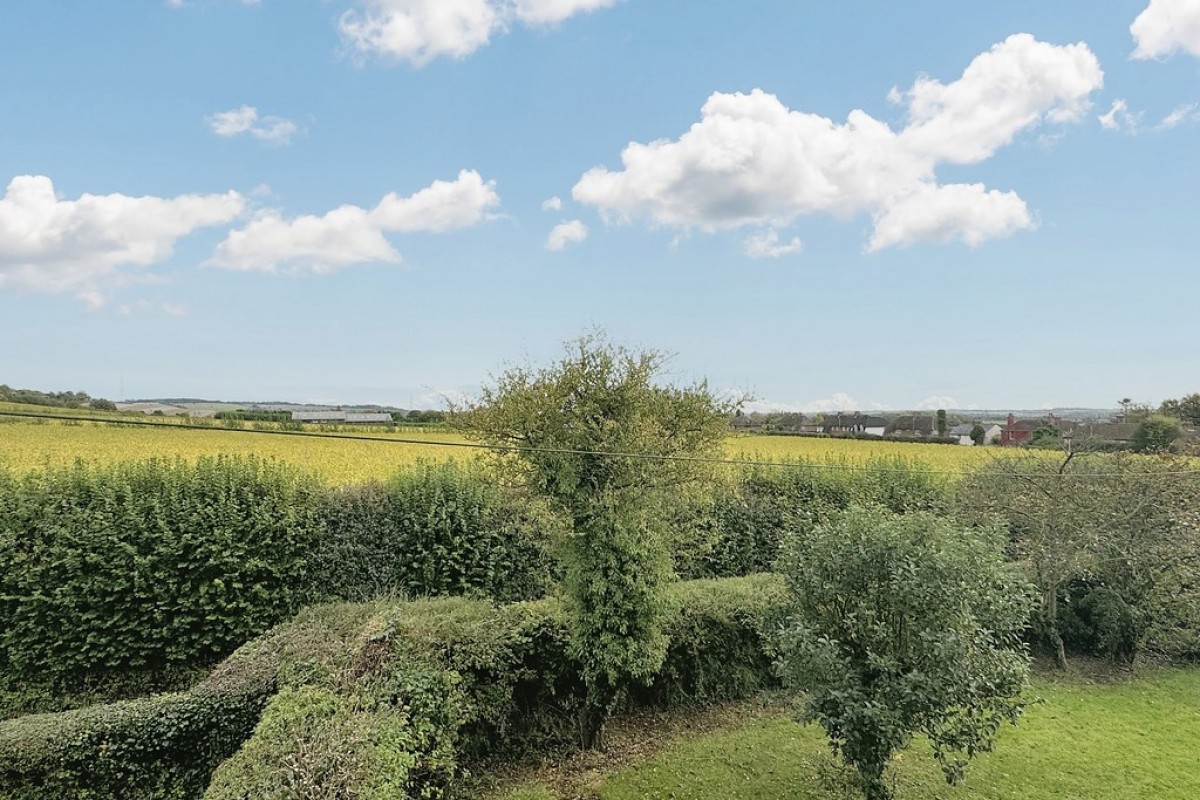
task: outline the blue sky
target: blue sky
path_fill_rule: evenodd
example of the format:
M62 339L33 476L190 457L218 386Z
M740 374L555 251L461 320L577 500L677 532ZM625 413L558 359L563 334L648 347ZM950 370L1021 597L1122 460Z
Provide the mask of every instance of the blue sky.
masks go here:
M817 411L861 408L1110 406L1126 395L1148 403L1200 390L1200 0L1081 2L817 2L669 3L636 0L63 0L0 6L0 383L47 389L80 389L111 398L172 396L432 406L442 394L470 393L507 363L555 359L563 342L599 326L620 343L674 352L671 378L752 392L761 406Z

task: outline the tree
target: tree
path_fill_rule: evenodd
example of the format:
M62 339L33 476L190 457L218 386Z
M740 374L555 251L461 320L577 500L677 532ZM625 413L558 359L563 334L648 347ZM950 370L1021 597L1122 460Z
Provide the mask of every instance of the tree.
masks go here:
M972 428L969 435L975 445L980 446L984 445L984 439L986 435L986 431L982 425L977 422Z
M936 415L936 422L937 432L939 437L946 437L948 429L947 414L944 409L938 409Z
M1051 423L1046 423L1036 429L1033 433L1028 446L1043 449L1058 449L1062 446L1061 433L1060 429Z
M1088 454L1055 462L1038 458L996 460L967 477L959 488L957 517L965 523L985 526L998 519L1006 524L1013 554L1036 585L1041 599L1035 619L1035 633L1062 668L1067 664L1060 610L1064 602L1088 596L1103 603L1105 620L1094 620L1091 636L1098 653L1132 661L1153 638L1174 638L1181 628L1194 629L1188 609L1200 608L1200 540L1195 522L1200 518L1200 471L1186 461L1150 459L1124 454Z
M1169 450L1175 441L1183 437L1184 433L1181 425L1178 420L1162 415L1153 415L1148 417L1139 424L1133 435L1132 446L1135 452L1146 453L1163 452Z
M1194 425L1200 425L1200 393L1193 393L1177 399L1164 400L1158 411L1162 414L1176 417L1185 422Z
M494 446L499 467L551 501L570 521L571 534L562 545L574 651L582 664L588 692L587 708L580 725L584 747L601 746L604 723L624 691L634 681L649 679L660 667L668 645L662 626L669 609L665 589L674 576L666 525L683 487L693 483L704 467L696 458L717 455L736 404L719 401L703 382L681 388L656 383L666 358L656 351L630 351L595 333L570 343L562 360L545 368L510 367L483 390L480 399L454 411L452 421L466 436Z
M891 796L883 775L895 752L907 746L916 733L925 734L948 782L958 782L973 754L991 749L1001 722L1015 722L1023 710L1022 695L1028 684L1029 658L1019 638L1033 603L1032 589L1016 567L1005 562L1003 532L999 527L972 532L926 512L898 516L882 509L855 507L793 540L783 562L795 604L781 639L781 668L786 681L807 693L805 717L824 726L834 751L856 769L867 800L885 800Z

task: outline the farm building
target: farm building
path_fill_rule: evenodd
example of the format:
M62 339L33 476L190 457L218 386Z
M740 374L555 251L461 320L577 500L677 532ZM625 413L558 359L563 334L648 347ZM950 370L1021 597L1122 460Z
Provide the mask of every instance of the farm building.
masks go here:
M383 412L363 412L329 411L309 412L293 411L291 421L298 422L320 424L390 424L394 421L390 413Z

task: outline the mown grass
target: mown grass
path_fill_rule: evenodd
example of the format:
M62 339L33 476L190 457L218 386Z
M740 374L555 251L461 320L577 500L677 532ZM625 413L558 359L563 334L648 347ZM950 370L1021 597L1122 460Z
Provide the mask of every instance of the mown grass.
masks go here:
M1156 671L1128 681L1109 683L1078 678L1036 681L1035 692L1044 700L1030 709L1019 728L1003 730L996 752L978 757L961 786L947 787L922 742L916 742L894 762L893 776L896 800L1192 800L1200 796L1200 669ZM857 797L846 772L831 754L819 726L802 726L783 714L740 727L680 740L644 762L617 771L600 785L597 796L603 800L634 800L662 798L794 800L852 800ZM556 795L544 786L529 784L504 793L505 800L553 800Z

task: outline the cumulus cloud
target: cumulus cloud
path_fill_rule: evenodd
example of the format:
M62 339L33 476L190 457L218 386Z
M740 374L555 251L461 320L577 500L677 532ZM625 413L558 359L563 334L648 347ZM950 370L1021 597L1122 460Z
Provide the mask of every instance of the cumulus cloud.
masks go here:
M205 119L211 129L217 136L230 137L245 134L264 142L272 144L287 144L299 129L296 123L286 118L275 116L260 116L256 107L244 105L238 108L214 114Z
M926 398L917 404L916 410L924 410L955 409L959 407L957 402L954 397L934 395Z
M1151 59L1168 57L1181 51L1200 58L1200 3L1195 0L1151 0L1146 9L1142 11L1129 27L1136 44L1132 57L1136 59Z
M588 229L582 221L577 219L560 223L553 228L548 237L545 244L545 249L553 252L562 251L568 244L586 241L588 234Z
M1097 118L1103 128L1112 131L1123 131L1135 133L1139 130L1142 112L1130 113L1126 99L1118 99L1113 101L1109 111Z
M231 221L244 211L244 199L236 192L207 195L183 195L173 198L83 194L76 200L59 199L49 176L14 176L0 202L0 288L60 293L71 291L93 307L104 304L104 290L132 277L123 271L124 267L148 267L169 259L177 240L199 229Z
M420 67L439 57L464 58L485 45L496 35L504 33L514 23L536 26L555 25L574 15L612 6L620 0L357 0L356 6L341 16L339 27L344 43L358 57L374 56L401 61Z
M814 413L858 410L859 406L858 402L851 396L845 393L836 393L829 397L810 401L799 406L799 410L805 413Z
M774 229L768 229L751 235L743 241L743 253L749 258L776 258L786 255L798 253L802 250L802 241L797 237L793 237L789 242L781 243L778 232Z
M558 196L554 196L544 201L541 206L542 210L547 211L559 211L562 207L562 201Z
M877 225L869 250L931 238L938 241L961 240L971 245L1036 225L1023 201L1013 193L990 191L976 184L938 185L935 172L940 164L973 164L987 159L1021 133L1047 123L1077 122L1090 106L1090 95L1102 86L1103 74L1094 53L1083 43L1061 46L1040 42L1027 34L1016 34L975 58L957 81L948 84L922 77L908 91L893 90L888 97L907 108L906 126L898 130L858 109L851 112L843 125L815 114L791 110L773 95L756 88L748 94L713 93L701 109L701 119L678 139L629 144L621 154L623 169L592 168L573 186L573 199L598 208L606 221L625 222L639 217L657 225L711 232L749 226L784 226L804 214L827 213L843 219L866 212ZM953 203L969 203L971 208L951 208ZM922 202L933 202L932 210L917 207Z
M343 205L320 216L306 214L286 219L278 210L263 210L243 227L230 232L218 246L210 264L233 270L275 272L285 268L318 272L332 272L355 264L372 262L399 263L401 256L384 234L422 232L440 233L477 224L489 217L489 210L501 203L493 182L484 182L477 171L463 170L454 181L439 181L405 198L389 192L372 210L353 205Z

